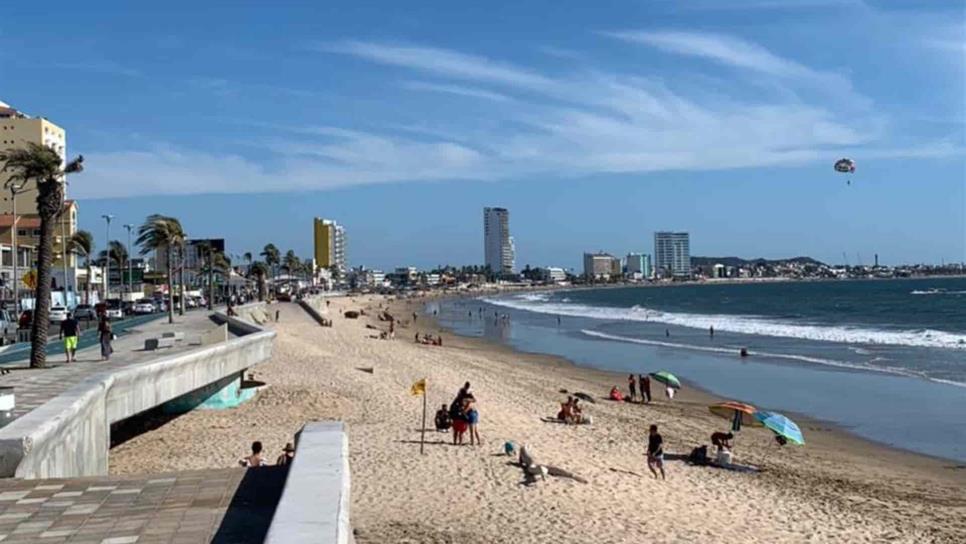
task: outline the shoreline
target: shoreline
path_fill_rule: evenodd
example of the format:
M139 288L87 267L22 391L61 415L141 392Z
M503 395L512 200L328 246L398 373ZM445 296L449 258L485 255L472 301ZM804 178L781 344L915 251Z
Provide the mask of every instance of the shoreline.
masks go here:
M573 369L574 373L593 375L599 379L608 378L624 393L626 376L622 373L585 366L567 358L551 354L519 350L511 346L488 338L464 336L440 324L434 315L425 313L425 306L429 301L444 302L451 300L479 298L477 295L431 295L402 303L403 314L408 316L415 311L424 319L432 323L431 328L457 339L455 346L451 341L446 344L452 347L462 347L483 351L493 351L512 356L520 356L526 363L538 359L550 368L560 368ZM803 430L810 430L806 443L812 444L813 436L817 433L821 442L854 442L855 447L862 450L869 449L890 452L900 460L915 464L923 463L933 469L951 469L966 472L966 462L909 450L855 434L840 424L787 409L784 413L798 422ZM695 393L695 401L709 405L730 400L739 400L722 396L700 386L689 384L687 389L678 393L685 393L685 398L690 397L688 391ZM847 372L864 373L861 369L840 369ZM966 486L966 476L962 481Z

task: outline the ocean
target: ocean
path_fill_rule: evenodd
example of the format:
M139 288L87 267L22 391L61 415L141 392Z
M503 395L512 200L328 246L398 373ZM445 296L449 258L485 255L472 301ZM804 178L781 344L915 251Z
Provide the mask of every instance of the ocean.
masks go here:
M864 437L896 447L966 462L966 278L719 284L565 290L521 293L445 302L430 309L438 311L441 324L459 334L490 338L524 351L559 355L581 365L619 372L669 371L693 386L768 409L799 413L835 424ZM743 347L749 356L738 356Z

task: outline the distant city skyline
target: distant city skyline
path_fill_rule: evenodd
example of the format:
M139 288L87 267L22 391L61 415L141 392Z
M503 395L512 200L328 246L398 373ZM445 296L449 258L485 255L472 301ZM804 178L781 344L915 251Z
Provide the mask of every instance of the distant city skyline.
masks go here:
M70 180L69 197L79 200L79 225L99 236L98 216L115 213L119 224L140 224L152 212L177 216L197 237L224 237L233 253L258 252L266 242L311 257L313 240L305 226L316 215L337 218L352 234L352 263L380 267L479 264L479 209L496 203L512 210L517 268L557 264L579 269L583 251L602 249L616 255L647 249L653 230L687 230L695 238L692 254L779 257L808 255L826 262L867 260L878 252L882 263L964 261L966 251L966 5L947 1L832 0L819 2L658 2L572 3L565 10L549 0L492 5L277 1L271 10L243 2L229 10L201 9L195 1L171 0L161 10L141 4L108 9L68 3L16 5L6 12L0 39L0 100L37 117L44 116L69 133L67 155L85 155L85 173ZM832 165L842 157L856 161L854 174L837 173ZM51 49L70 35L70 46L52 55Z

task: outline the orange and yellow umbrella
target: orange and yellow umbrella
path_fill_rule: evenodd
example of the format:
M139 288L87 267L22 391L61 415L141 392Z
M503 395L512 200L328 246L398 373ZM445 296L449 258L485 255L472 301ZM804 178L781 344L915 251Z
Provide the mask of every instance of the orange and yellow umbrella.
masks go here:
M755 407L751 405L734 401L726 401L708 407L711 413L728 420L732 421L737 430L743 425L760 427L764 425L753 415L758 411Z

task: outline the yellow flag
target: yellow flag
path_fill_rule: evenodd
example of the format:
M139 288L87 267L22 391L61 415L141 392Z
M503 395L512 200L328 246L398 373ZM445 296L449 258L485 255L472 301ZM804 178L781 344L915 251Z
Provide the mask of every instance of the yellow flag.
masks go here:
M416 396L424 395L426 390L426 380L425 378L415 382L411 387L411 395Z

